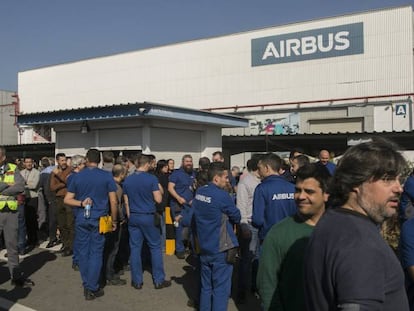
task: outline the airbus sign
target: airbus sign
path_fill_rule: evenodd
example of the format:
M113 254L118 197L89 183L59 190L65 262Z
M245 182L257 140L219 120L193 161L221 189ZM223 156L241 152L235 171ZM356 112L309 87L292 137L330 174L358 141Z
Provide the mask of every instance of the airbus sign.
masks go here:
M251 40L252 66L258 66L299 61L358 54L364 53L363 27L363 23L349 24L326 28L317 29L306 31L253 39Z

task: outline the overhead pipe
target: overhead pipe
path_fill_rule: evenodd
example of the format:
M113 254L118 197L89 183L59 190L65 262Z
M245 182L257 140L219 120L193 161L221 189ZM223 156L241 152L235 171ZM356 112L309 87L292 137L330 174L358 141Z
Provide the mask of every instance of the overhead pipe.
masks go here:
M357 97L343 98L331 99L317 100L303 101L283 102L279 103L261 104L245 105L237 106L239 105L233 106L218 107L202 109L208 111L220 110L224 110L233 109L236 113L239 109L250 108L261 108L278 106L297 105L305 104L326 103L331 103L340 101L361 100L365 100L366 103L371 99L385 98L396 97L400 97L404 96L407 97L414 96L414 93L404 93L400 94L382 95L373 96Z

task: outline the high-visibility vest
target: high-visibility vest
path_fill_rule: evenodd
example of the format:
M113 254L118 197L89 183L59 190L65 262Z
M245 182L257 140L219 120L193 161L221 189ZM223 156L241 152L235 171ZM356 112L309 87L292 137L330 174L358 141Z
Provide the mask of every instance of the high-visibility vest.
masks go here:
M6 204L11 211L16 211L18 207L18 203L16 198L13 196L0 195L0 210L3 210ZM3 177L2 175L1 181L8 184L12 184L14 183L14 179L15 171L17 166L13 164L7 164L6 167L7 171L5 171Z

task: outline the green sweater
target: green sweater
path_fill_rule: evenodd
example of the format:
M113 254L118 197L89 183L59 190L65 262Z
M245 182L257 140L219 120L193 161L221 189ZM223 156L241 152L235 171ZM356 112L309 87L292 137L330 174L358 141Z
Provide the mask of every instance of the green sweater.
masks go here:
M305 250L314 227L305 223L295 215L287 218L272 227L267 234L263 244L263 248L259 261L259 268L257 278L257 285L265 310L301 311L305 310L304 290L303 277L304 256Z

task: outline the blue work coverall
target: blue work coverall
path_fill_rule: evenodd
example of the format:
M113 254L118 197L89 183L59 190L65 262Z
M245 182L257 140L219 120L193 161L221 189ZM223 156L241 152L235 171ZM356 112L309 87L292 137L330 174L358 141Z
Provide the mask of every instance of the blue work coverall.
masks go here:
M210 183L198 189L193 202L193 207L197 233L200 247L201 279L200 311L215 311L226 310L231 289L231 279L233 266L226 261L226 251L239 245L233 230L232 224L239 223L241 218L240 212L235 205L234 201L228 193L218 187L214 183Z

